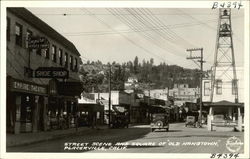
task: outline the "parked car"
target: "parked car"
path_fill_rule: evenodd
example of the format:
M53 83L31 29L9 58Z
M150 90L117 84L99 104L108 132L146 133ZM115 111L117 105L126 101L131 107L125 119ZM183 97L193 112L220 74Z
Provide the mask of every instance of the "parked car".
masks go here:
M196 126L196 120L195 116L187 116L186 119L185 126L186 128L189 124L190 125L194 127Z
M156 113L158 114L153 114L152 117L151 125L151 129L152 133L155 129L166 129L166 131L169 131L169 115L164 113Z
M128 116L124 114L120 113L116 114L112 114L112 118L111 125L112 128L127 128L129 127L129 123Z

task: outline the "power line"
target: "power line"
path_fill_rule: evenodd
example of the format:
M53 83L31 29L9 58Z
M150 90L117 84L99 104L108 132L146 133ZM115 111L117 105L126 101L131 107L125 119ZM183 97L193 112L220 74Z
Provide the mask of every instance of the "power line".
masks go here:
M128 41L137 47L141 49L145 52L151 55L153 55L159 59L163 61L167 61L166 59L163 58L155 54L141 46L137 44L132 40L128 38L124 35L120 33L118 33ZM110 25L106 23L100 18L91 13L89 10L85 9L84 10L90 14L90 16L94 17L97 21L109 28L114 31L117 31L113 29ZM168 61L169 62L171 63L173 62Z
M137 19L133 22L127 17L121 16L122 14L121 15L119 11L119 14L118 14L114 11L119 9L113 9L113 11L110 9L107 10L112 13L113 13L113 15L117 17L117 18L123 22L132 29L135 30L137 30L137 27L133 27L137 24L134 23L136 23L140 25ZM149 41L159 47L164 50L166 50L166 48L164 48L160 45L161 41L159 41L159 38L156 38L152 37L149 33L145 34L147 33L142 33L139 35L141 35ZM171 54L178 56L178 53L177 55L172 53ZM183 57L183 56L180 55L180 57L184 58ZM169 50L166 51L169 52ZM132 18L131 16L130 18Z
M166 27L161 26L159 27L137 28L141 30L136 31L130 30L132 29L120 30L115 30L118 32L108 31L99 31L83 32L68 32L62 33L68 36L81 36L98 35L105 35L112 34L127 33L131 33L144 32L148 32L156 30L174 29L180 28L189 27L197 25L201 25L201 23L179 23L181 24L166 25ZM213 23L217 21L213 19L205 21L208 23ZM169 28L166 28L167 27Z
M164 33L169 34L176 38L179 42L182 41L180 42L184 42L184 44L188 44L190 46L194 46L194 45L184 39L173 31L168 28L161 20L154 15L153 14L149 9L142 9L146 12L147 10L149 14L149 18L150 17L157 23L161 26L163 26L167 28L168 29L163 30L163 32L166 32Z

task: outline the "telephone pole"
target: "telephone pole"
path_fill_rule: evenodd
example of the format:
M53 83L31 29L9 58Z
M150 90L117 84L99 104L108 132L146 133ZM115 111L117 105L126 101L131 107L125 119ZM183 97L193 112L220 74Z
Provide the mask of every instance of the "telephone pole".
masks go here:
M203 48L195 48L191 49L187 49L186 51L190 52L189 56L186 58L195 62L194 63L200 67L200 109L198 123L199 121L199 127L203 126L202 125L202 86L203 70L203 63L206 61L203 61ZM196 51L200 51L200 55L198 56L193 54L193 52L198 52ZM197 61L200 62L200 66L197 62ZM196 61L194 60L199 59Z
M109 67L109 85L108 83L109 87L109 98L108 103L109 101L109 106L108 109L109 107L108 112L108 119L109 123L108 124L110 129L111 125L111 64Z

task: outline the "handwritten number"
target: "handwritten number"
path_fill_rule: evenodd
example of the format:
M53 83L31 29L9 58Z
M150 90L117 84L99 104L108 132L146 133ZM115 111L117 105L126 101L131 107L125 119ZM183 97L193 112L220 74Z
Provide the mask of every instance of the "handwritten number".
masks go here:
M221 154L217 154L218 159L223 155Z
M234 153L234 157L235 159L239 157L239 153L235 154Z
M223 158L228 158L228 154L224 154Z
M213 154L209 157L211 158L215 158L216 154Z

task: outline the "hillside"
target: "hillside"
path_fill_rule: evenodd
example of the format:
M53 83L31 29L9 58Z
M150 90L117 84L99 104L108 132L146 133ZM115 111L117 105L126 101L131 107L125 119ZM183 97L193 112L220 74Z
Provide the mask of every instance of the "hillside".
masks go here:
M113 90L124 90L124 83L128 78L132 76L137 77L139 84L144 85L150 85L150 89L158 89L167 87L172 88L175 83L186 83L190 85L190 87L195 87L199 86L199 69L188 69L175 65L169 65L162 63L159 65L154 65L154 60L152 59L148 61L143 60L141 64L138 61L138 57L135 57L134 62L130 61L121 64L113 62L112 64L108 63L109 64L103 64L99 61L93 62L88 61L87 63L81 65L80 68L81 79L83 82L86 92L93 91L99 91L104 92L108 90L108 85L109 69L111 65L111 84Z

